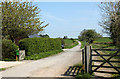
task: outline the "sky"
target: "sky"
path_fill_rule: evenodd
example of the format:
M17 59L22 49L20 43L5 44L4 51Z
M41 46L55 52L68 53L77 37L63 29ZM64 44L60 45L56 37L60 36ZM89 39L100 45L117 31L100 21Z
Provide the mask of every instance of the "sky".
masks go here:
M77 38L81 31L85 29L93 29L97 32L104 36L109 36L107 35L103 32L103 28L98 24L101 20L101 16L99 7L97 6L101 3L99 2L34 2L33 4L37 5L40 9L41 10L40 15L41 21L45 21L45 23L49 23L49 26L46 27L44 31L44 34L48 34L51 38L56 38L60 37L63 38L64 36L68 36L70 38Z

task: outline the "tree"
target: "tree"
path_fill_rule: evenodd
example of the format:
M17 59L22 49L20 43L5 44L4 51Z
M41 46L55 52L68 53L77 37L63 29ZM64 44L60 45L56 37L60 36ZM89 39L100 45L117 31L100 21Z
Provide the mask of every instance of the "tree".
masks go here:
M5 37L6 36L14 42L15 42L15 40L19 37L26 37L33 34L40 32L38 31L43 31L43 29L47 26L49 25L47 24L43 25L44 22L40 21L40 19L39 15L40 11L38 7L32 4L32 2L12 2L8 1L10 2L1 2L2 12L2 35Z
M68 39L68 37L66 36L64 36L63 39Z
M45 38L49 38L49 35L45 34L45 35L40 34L39 36Z
M100 25L104 28L105 32L109 34L111 37L113 41L113 44L116 45L120 45L120 1L115 1L117 2L104 2L99 5L100 8L102 12L102 18L103 18L101 22L100 21Z
M102 36L94 30L88 30L84 29L80 34L79 36L78 36L80 40L88 42L89 44L92 43L93 43L93 41L97 38Z

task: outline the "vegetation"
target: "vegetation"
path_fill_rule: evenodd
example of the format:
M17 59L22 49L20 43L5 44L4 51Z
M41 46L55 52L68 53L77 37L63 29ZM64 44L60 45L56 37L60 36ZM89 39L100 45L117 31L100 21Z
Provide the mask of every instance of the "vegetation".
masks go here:
M35 54L39 54L43 52L48 52L54 50L60 50L61 48L61 40L59 39L45 38L39 38L35 37L37 38L26 38L22 40L20 40L19 44L20 50L25 50L26 54L26 56L30 56Z
M103 38L99 38L94 41L94 43L112 43L112 39L109 37L101 37Z
M81 43L81 48L80 46L81 49L85 47L86 43L86 41L80 41Z
M76 77L76 79L78 78L79 79L81 78L84 79L92 78L93 76L91 74L87 73L79 73Z
M76 64L73 66L78 66L82 67L82 64L80 63Z
M61 50L54 50L47 52L42 52L38 54L35 54L28 56L25 57L26 60L35 60L47 57L53 55L57 54L63 51L64 50L59 49Z
M93 43L94 40L99 37L103 37L101 35L94 30L86 30L84 29L80 34L78 37L80 39L78 40L85 41L90 44Z
M2 71L6 70L6 68L0 68L0 71Z
M2 60L4 60L11 59L11 60L15 59L16 53L16 51L18 48L19 47L10 40L2 40Z
M78 42L74 40L68 39L64 39L65 47L63 48L72 48L76 46L77 44L78 46Z
M92 45L93 48L118 48L110 42L113 42L111 41L113 40L108 37L103 37L101 38L100 38L94 41L94 43Z
M100 23L100 25L104 28L105 32L109 34L111 37L114 45L118 46L120 49L120 8L119 4L120 6L120 1L116 1L114 2L102 2L99 6L102 12L102 17L103 19Z
M68 39L68 37L66 36L64 36L63 39Z
M5 38L10 39L14 42L16 42L16 39L20 38L24 38L27 37L32 34L37 33L40 31L44 31L42 30L47 26L49 25L47 24L43 25L44 22L40 21L39 12L40 12L39 8L35 5L32 4L32 2L16 2L4 1L6 2L1 2L2 12L2 36Z

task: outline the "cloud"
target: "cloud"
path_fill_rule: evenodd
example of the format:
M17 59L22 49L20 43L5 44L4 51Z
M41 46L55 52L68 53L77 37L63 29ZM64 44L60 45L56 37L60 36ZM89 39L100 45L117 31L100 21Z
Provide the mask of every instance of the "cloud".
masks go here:
M41 15L45 17L45 18L49 18L48 19L60 22L66 24L68 23L68 21L64 19L57 16L55 16L47 12L45 12Z

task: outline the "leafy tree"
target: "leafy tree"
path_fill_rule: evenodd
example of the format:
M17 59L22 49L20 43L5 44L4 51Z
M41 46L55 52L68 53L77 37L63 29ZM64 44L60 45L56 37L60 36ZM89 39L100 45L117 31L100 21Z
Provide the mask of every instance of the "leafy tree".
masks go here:
M84 29L80 34L79 36L78 36L80 40L88 42L89 44L92 43L93 43L93 41L97 38L102 36L94 30L86 30Z
M40 34L39 36L45 38L49 38L49 35L45 34L45 35Z
M47 26L49 25L47 24L43 25L44 22L40 21L39 13L40 11L38 7L32 4L32 2L12 2L8 1L10 2L1 2L2 12L2 35L5 37L6 36L14 42L15 42L15 40L19 37L26 37L32 34L38 33L39 31L43 31L43 29Z
M100 25L104 28L105 32L109 34L111 37L113 41L113 44L116 45L120 45L120 1L115 1L117 2L104 2L99 5L100 8L102 12L102 18L103 18L101 22L100 21Z
M63 39L68 39L68 37L66 36L64 36Z

